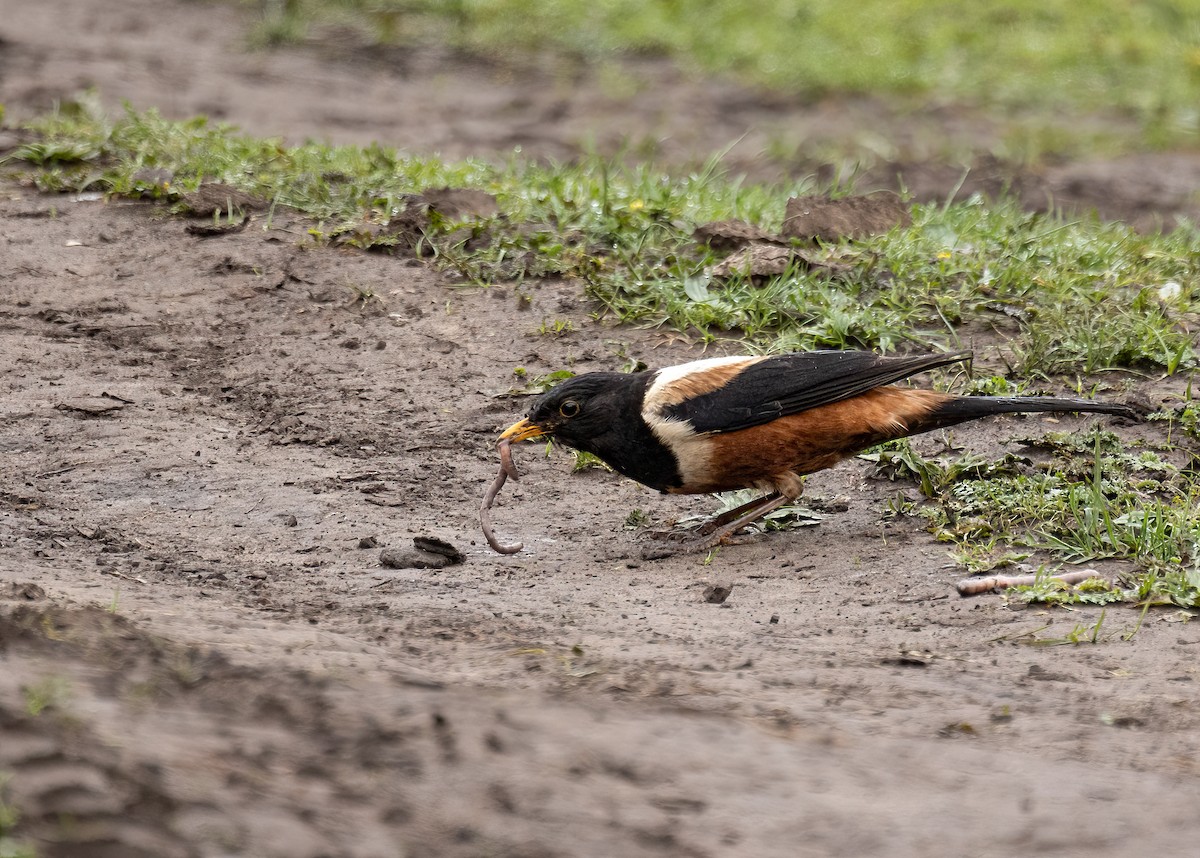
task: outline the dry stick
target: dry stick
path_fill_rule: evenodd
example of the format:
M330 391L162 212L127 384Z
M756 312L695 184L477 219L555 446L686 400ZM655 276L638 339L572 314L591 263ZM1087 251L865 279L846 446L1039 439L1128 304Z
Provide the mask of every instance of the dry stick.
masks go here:
M515 554L523 549L523 542L507 544L498 541L493 530L490 512L495 499L510 475L515 481L519 480L519 474L513 462L510 446L508 439L500 441L498 445L501 461L501 467L483 500L480 510L480 519L482 531L489 546L495 551L502 554Z
M144 579L137 576L127 574L113 569L101 568L99 573L146 585L148 582Z
M1009 576L1001 575L980 578L970 578L959 581L957 585L958 592L963 596L971 596L989 592L998 589L1004 589L1017 586L1029 586L1036 583L1039 576L1035 574ZM1089 579L1100 577L1100 573L1095 570L1089 569L1048 576L1052 579L1062 581L1070 586Z

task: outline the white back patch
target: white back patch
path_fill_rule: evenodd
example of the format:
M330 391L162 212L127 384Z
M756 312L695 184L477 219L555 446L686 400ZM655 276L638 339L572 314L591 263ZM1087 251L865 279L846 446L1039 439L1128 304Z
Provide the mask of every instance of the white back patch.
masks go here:
M675 454L682 481L686 485L705 484L711 474L710 447L706 438L696 434L690 423L685 420L665 418L656 413L644 412L644 417L656 437Z
M766 357L744 356L731 356L704 359L658 370L643 399L642 416L657 438L675 454L681 477L685 485L702 485L709 482L712 469L710 440L705 436L698 435L688 421L664 416L666 409L692 398L722 388L743 368L766 359Z
M677 383L685 380L690 376L700 374L713 369L739 366L748 366L766 358L742 355L704 359L661 369L656 372L654 380L648 388L643 401L643 411L645 415L659 412L664 407L679 403L689 397L671 390Z

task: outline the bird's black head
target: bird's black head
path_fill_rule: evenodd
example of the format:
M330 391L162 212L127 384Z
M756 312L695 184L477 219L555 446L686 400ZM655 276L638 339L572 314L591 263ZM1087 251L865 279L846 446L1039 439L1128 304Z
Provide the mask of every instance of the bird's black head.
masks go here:
M618 373L589 373L565 381L536 399L525 418L502 433L501 438L514 442L545 436L551 436L574 448L599 454L605 446L604 439L612 433L616 425L631 419L638 419L645 382L643 377Z
M575 449L594 454L621 473L644 484L664 491L682 484L675 456L654 434L642 415L645 392L656 373L646 372L636 374L606 373L589 373L566 381L536 399L526 417L501 434L501 439L511 443L549 435Z

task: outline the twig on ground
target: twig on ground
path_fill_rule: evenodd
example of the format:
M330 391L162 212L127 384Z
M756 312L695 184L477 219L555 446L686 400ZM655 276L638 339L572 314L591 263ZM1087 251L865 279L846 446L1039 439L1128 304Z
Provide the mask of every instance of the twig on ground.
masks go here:
M140 577L127 574L114 569L102 568L100 570L101 574L104 574L145 585L149 583L146 580Z
M1034 585L1040 577L1035 574L1009 576L1001 575L962 579L956 586L961 596L971 596L1012 587ZM1054 580L1059 580L1069 585L1073 585L1089 579L1100 577L1100 573L1093 569L1087 569L1048 576Z

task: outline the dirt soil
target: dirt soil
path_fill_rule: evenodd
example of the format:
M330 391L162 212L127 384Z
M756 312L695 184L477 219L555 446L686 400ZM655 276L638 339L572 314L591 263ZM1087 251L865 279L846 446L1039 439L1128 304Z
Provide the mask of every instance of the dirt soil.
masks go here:
M1153 611L1129 643L1139 612L1110 607L1098 645L1034 646L1096 622L1100 612L1022 609L994 595L960 600L946 552L913 519L883 520L890 499L911 487L873 480L858 460L810 480L809 495L835 502L818 526L755 538L715 556L644 561L625 516L640 508L661 524L713 509L709 499L663 497L601 470L571 475L569 455L518 448L524 480L508 486L494 514L501 536L526 541L517 556L490 553L478 532L477 505L497 466L493 440L526 406L505 394L518 364L530 371L619 369L630 354L658 366L700 356L667 336L593 321L577 283L548 281L522 288L466 289L414 260L306 247L305 221L283 214L231 236L202 239L149 203L46 196L9 182L0 192L0 763L21 827L43 856L791 856L1192 855L1200 831L1196 627L1170 611ZM347 62L318 49L244 54L237 9L199 2L0 2L0 97L12 119L91 84L111 104L125 97L175 116L208 111L260 133L388 143L485 157L521 146L561 157L587 129L607 128L613 104L541 87L546 72L379 56ZM700 86L660 68L658 81L630 112L648 137L730 114L702 104ZM378 558L422 535L442 538L465 552L465 562L436 569L387 569ZM1014 418L955 431L955 443L985 452L1050 426L1039 418ZM1174 192L1200 174L1193 156L1177 155L1179 182L1130 209L1166 219L1183 209ZM863 105L776 106L796 124ZM1067 165L1145 190L1134 168ZM572 319L576 330L556 338L536 333L543 318ZM710 88L728 101L756 99L723 83ZM714 584L731 589L722 604L703 598ZM722 129L688 146L720 146Z

